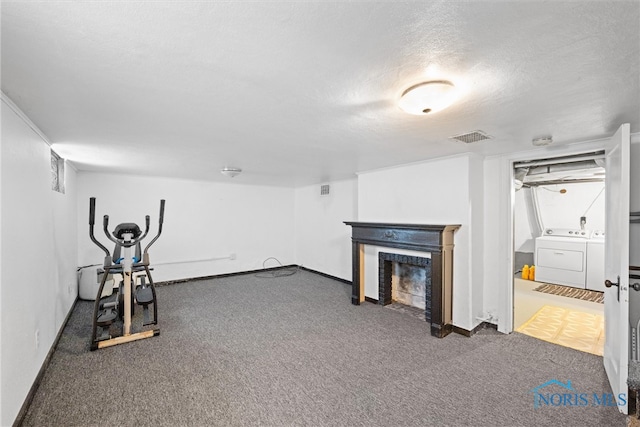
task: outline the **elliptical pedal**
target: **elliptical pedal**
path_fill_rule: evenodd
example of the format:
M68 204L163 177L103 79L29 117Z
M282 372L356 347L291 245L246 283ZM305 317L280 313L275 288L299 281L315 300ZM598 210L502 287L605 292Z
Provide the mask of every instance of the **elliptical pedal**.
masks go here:
M111 339L109 332L110 326L115 320L118 316L118 312L115 306L115 303L108 303L109 307L101 309L98 314L95 322L96 326L100 328L100 334L95 338L99 341Z
M140 276L141 285L136 286L135 299L137 304L143 307L143 327L151 324L155 324L156 322L150 320L149 309L148 305L154 302L154 298L153 293L151 287L147 286L145 282L145 276Z
M145 280L145 276L140 276L141 284L136 287L135 299L138 305L145 306L153 302L153 295L152 291L150 287L146 285Z
M100 310L96 320L96 325L102 327L111 325L118 315L118 313L116 309L112 307Z
M105 297L101 298L99 302L99 311L96 317L96 325L102 327L108 326L113 323L118 315L117 309L118 305L117 299L112 295Z

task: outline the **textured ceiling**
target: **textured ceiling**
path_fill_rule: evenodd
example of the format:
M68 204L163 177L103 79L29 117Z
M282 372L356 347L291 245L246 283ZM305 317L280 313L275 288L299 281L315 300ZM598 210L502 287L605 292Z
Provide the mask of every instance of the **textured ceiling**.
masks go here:
M283 2L8 2L1 2L2 91L47 135L56 150L79 169L210 180L230 180L219 173L221 166L239 166L245 172L232 180L238 183L296 186L351 177L357 172L467 152L490 155L531 149L532 138L551 134L558 145L610 136L621 123L630 122L632 132L640 132L640 1L532 2ZM410 116L397 108L397 99L405 88L428 78L448 78L464 91L461 100L447 109L429 116ZM476 130L486 131L493 139L472 144L451 140L451 136Z

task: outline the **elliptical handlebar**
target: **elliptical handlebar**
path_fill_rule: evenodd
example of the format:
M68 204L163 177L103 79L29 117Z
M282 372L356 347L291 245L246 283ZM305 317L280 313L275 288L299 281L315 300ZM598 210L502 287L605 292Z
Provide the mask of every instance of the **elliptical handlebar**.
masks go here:
M91 197L90 199L89 228L90 239L101 249L105 252L107 258L109 258L111 255L108 249L97 240L94 235L95 213L95 197Z
M142 241L147 235L149 231L150 227L150 217L151 216L147 215L145 217L145 231L143 235L138 239L138 241Z
M89 221L89 225L92 226L95 224L95 197L91 197L90 200L90 204Z
M160 203L159 222L158 231L157 235L153 238L145 248L143 252L145 254L147 254L148 250L155 242L160 236L162 232L163 221L164 219L165 200L161 198Z
M163 222L164 216L165 200L163 199L161 199L160 203L160 207L159 222L160 226L161 226Z
M109 223L109 215L103 215L103 230L107 238L114 243L126 247L131 247L142 241L147 236L150 229L150 215L145 215L145 232L140 236L131 240L127 241L112 236L108 229ZM90 231L90 238L97 246L105 252L107 259L111 256L111 252L94 237L95 211L95 197L91 197L90 200L89 225ZM144 249L146 255L149 248L161 235L164 216L165 199L161 199L160 204L159 224L158 233Z
M104 215L103 218L103 230L108 239L116 244L121 243L110 235L109 230L108 232L109 217L108 215Z

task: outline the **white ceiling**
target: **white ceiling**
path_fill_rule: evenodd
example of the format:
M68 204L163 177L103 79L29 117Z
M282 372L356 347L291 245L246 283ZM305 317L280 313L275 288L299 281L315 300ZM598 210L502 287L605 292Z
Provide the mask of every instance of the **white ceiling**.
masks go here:
M552 134L556 145L611 136L621 123L630 122L632 132L640 132L640 2L636 1L504 2L500 1L351 2L79 2L73 1L1 2L2 91L47 135L57 152L73 161L78 170L105 171L208 180L230 180L218 172L225 165L245 169L233 183L297 186L347 178L358 172L466 152L490 155L531 149L531 139ZM397 108L397 99L404 89L428 78L447 78L464 90L464 95L454 106L430 116L410 116ZM448 138L476 130L484 131L495 138L469 145Z

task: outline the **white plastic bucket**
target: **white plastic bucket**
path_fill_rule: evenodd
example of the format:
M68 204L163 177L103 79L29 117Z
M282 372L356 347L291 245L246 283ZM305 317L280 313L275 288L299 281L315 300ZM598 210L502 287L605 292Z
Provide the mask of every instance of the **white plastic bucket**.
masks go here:
M102 274L98 274L98 270L103 268L99 266L93 266L89 267L85 267L78 272L79 290L79 298L83 300L95 300L97 295L102 278ZM111 295L113 292L113 280L111 277L105 284L101 297L105 297Z

